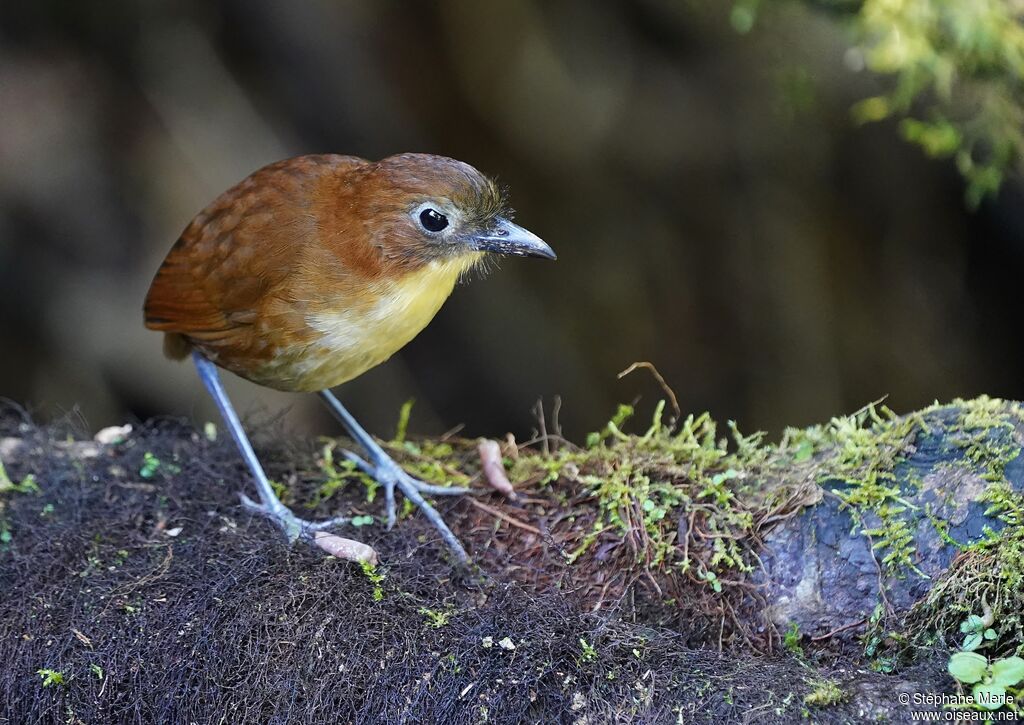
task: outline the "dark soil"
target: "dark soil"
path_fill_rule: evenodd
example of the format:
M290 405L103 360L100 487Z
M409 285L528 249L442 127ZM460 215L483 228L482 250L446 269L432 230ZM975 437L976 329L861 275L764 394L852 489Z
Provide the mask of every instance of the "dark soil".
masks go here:
M355 565L332 559L303 543L289 549L267 522L243 512L236 494L251 487L230 440L211 441L178 420L137 425L129 440L113 447L73 441L65 428L40 429L11 408L0 415L0 438L10 438L3 460L12 481L33 474L40 491L4 495L0 515L9 539L0 548L0 723L182 723L777 722L906 720L909 712L898 703L898 693L944 692L952 687L939 653L893 675L874 673L829 652L765 656L735 649L720 652L705 630L688 631L685 619L666 628L626 596L597 613L584 611L571 591L535 591L520 572L510 577L508 558L474 548L477 510L465 501L442 502L441 511L468 543L481 571L457 572L430 526L414 514L388 533L377 525L340 532L374 545L382 559L379 602L373 581ZM256 446L273 479L288 482L302 501L315 485L301 472L315 470L313 445L286 445L266 427ZM332 499L311 517L325 516L350 506L379 515L381 504L360 498ZM829 679L838 684L842 701L825 707L805 704L805 697ZM42 668L62 673L64 683L43 685Z

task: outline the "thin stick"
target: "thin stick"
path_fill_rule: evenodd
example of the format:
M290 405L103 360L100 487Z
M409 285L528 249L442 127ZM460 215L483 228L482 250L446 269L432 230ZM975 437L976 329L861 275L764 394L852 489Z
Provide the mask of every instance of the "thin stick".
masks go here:
M550 449L546 427L545 413L542 398L539 398L535 406L535 414L537 418L539 426L539 438L541 439L544 456L547 457L550 455Z
M669 398L674 412L676 421L681 420L681 410L676 396L674 392L653 364L647 361L635 362L618 374L619 380L639 368L645 368L650 371Z
M541 537L541 531L533 526L522 522L506 514L499 510L478 501L472 498L466 498L467 501L474 506L512 525L530 532Z
M865 619L862 619L836 628L825 634L816 637L812 637L810 641L815 642L826 640L837 634L849 629L859 626L865 623Z

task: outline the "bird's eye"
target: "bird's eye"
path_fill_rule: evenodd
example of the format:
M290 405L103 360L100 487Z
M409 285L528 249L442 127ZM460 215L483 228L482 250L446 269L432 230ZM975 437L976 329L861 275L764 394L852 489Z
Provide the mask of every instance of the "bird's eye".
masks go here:
M447 217L436 210L432 208L426 208L420 213L419 218L421 224L427 231L435 233L442 231L449 225L449 221Z

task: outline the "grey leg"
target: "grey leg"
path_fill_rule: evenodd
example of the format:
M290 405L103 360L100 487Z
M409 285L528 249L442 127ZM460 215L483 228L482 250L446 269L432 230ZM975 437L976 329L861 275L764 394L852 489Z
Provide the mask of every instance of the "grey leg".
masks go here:
M216 366L195 350L192 355L200 378L215 402L243 458L253 475L260 501L256 503L244 494L239 494L244 506L269 518L284 532L290 543L299 538L311 539L315 532L347 522L347 518L340 517L317 523L308 522L295 516L288 508L283 505L273 490L255 454L236 413L221 383Z
M350 452L344 454L363 471L384 485L388 528L393 526L396 518L394 492L396 485L404 495L418 507L439 532L449 548L461 562L468 562L468 556L461 544L445 523L438 512L424 499L423 495L458 495L467 493L470 489L431 485L418 480L406 473L359 424L328 389L318 394L356 442L366 451L369 462Z

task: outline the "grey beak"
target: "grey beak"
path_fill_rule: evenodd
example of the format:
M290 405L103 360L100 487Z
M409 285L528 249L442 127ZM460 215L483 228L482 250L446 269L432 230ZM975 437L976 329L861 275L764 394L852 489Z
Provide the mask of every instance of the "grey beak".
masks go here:
M534 257L555 260L556 255L553 249L541 239L529 231L503 218L499 217L495 226L490 229L487 233L475 236L473 241L475 249L507 256L515 256Z

